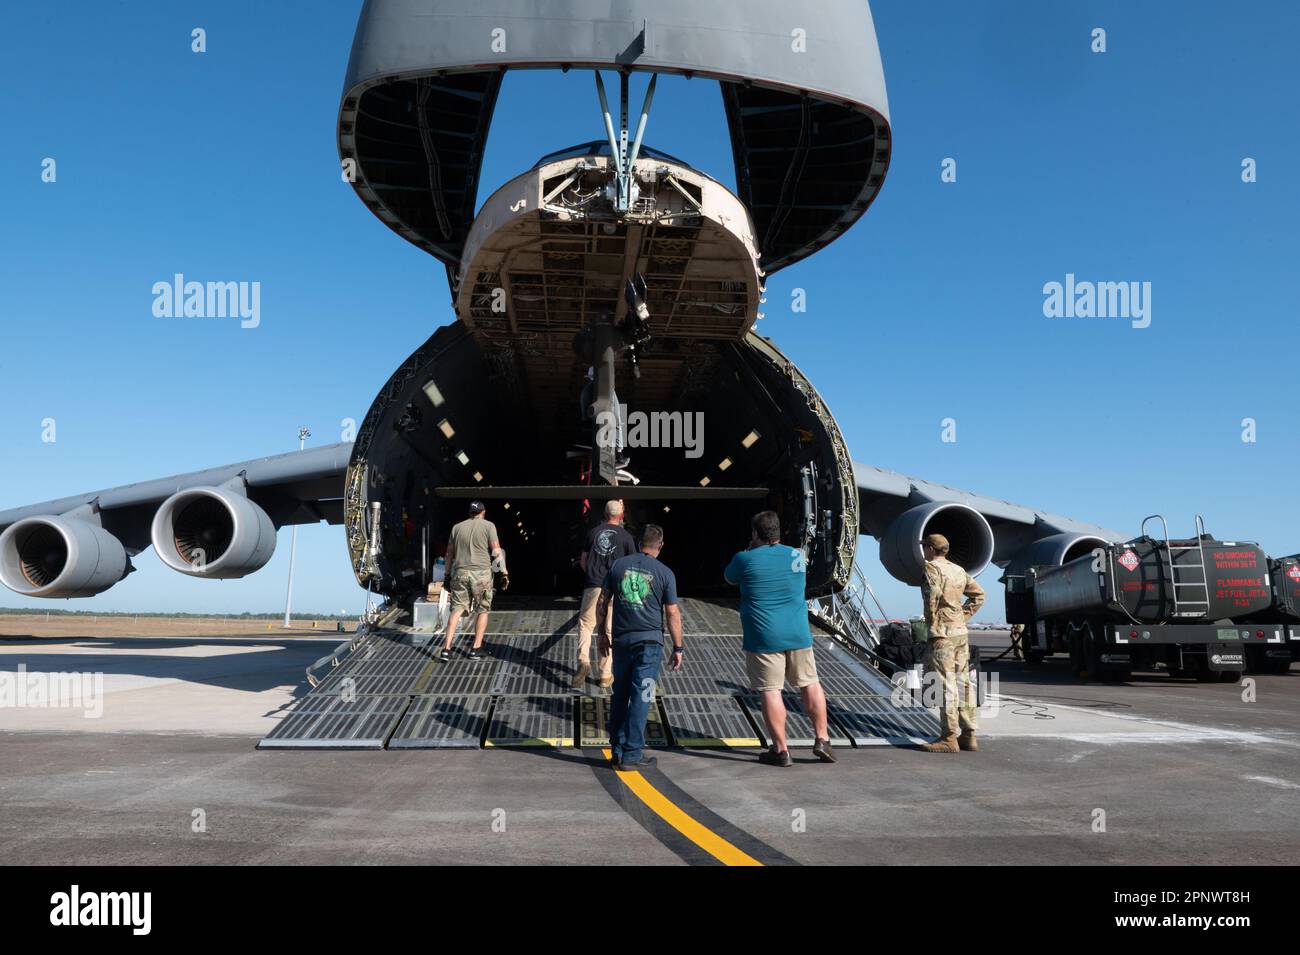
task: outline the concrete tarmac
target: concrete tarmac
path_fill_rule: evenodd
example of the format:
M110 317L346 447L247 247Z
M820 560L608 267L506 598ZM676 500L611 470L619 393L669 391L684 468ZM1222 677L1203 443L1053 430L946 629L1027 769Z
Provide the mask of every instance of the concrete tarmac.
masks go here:
M254 746L304 687L303 668L338 644L337 640L205 636L194 639L0 641L0 673L103 672L102 715L87 719L84 709L0 706L0 859L9 864L223 863L678 864L701 856L650 816L595 752L574 750L307 752L257 751ZM999 661L996 705L984 708L980 752L938 756L891 746L839 750L840 762L825 766L799 750L790 770L761 766L751 753L722 750L658 752L659 767L644 776L657 790L742 847L754 845L800 864L1290 864L1300 857L1300 675L1254 676L1254 701L1244 687L1137 676L1130 685L1078 684L1059 660L1035 669ZM977 644L1005 647L1005 633L973 634Z

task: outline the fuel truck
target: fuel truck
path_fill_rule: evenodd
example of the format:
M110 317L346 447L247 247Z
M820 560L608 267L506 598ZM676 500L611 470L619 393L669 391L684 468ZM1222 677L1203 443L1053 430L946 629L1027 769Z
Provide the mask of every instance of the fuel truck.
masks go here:
M1143 520L1139 537L1124 543L1099 542L1090 552L1058 565L1011 565L1004 578L1008 622L1025 624L1024 653L1031 665L1054 653L1068 653L1073 670L1083 679L1127 681L1133 669L1164 670L1174 677L1192 677L1202 681L1236 682L1249 662L1281 661L1280 651L1286 651L1286 666L1290 666L1289 628L1282 620L1273 586L1275 565L1255 543L1218 540L1206 533L1202 517L1197 514L1195 539L1171 539L1163 516L1154 515ZM1300 586L1284 594L1293 612L1300 604ZM1147 525L1158 520L1162 537L1147 534Z
M1262 613L1240 618L1241 622L1250 623L1257 622L1268 628L1280 621L1284 629L1283 639L1271 639L1262 644L1257 640L1249 642L1245 647L1247 670L1256 673L1287 673L1294 659L1300 659L1300 554L1268 560L1268 576L1270 580L1271 606Z

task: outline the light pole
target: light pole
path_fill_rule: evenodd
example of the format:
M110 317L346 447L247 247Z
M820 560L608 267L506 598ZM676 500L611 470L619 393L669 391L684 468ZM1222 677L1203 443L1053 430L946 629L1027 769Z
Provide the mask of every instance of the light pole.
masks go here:
M294 569L296 558L296 548L297 526L296 523L291 530L291 548L284 622L282 626L286 629L290 627L290 621L293 589ZM305 440L311 436L309 429L301 426L299 430L300 446L300 451L305 449Z

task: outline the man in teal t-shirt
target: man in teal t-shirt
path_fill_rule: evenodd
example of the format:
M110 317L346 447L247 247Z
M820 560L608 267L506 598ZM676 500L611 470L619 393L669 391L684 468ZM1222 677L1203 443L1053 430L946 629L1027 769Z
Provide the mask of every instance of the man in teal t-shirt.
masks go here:
M765 511L753 516L750 548L735 555L723 574L728 582L741 588L741 619L747 674L752 689L761 695L763 715L773 747L759 757L762 763L779 766L792 766L785 735L786 710L781 693L786 681L800 690L804 709L813 723L817 735L813 752L824 762L836 761L828 736L826 702L817 675L806 600L806 557L803 551L780 544L780 519L774 511Z

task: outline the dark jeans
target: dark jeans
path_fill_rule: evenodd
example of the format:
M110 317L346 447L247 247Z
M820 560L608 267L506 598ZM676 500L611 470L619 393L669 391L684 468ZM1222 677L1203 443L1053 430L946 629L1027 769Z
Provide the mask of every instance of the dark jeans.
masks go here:
M614 679L608 728L614 758L621 761L635 762L642 759L645 740L645 725L648 712L654 700L655 684L663 659L663 645L657 641L646 641L622 647L615 645L613 649L612 667Z

